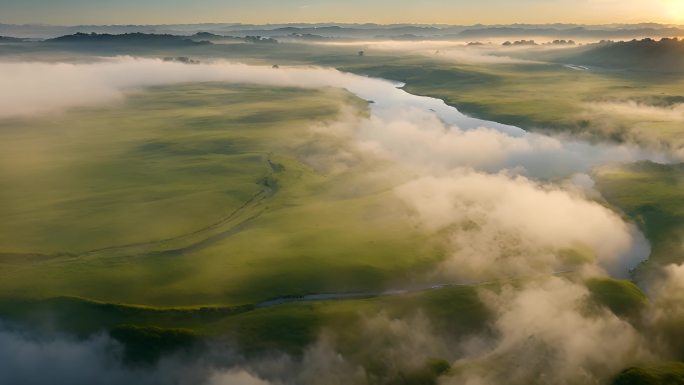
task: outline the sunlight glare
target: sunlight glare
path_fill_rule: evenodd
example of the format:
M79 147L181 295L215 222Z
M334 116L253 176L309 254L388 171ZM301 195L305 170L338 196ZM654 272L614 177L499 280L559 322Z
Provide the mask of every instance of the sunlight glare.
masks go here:
M670 18L676 22L680 22L684 21L684 0L664 0L665 6Z

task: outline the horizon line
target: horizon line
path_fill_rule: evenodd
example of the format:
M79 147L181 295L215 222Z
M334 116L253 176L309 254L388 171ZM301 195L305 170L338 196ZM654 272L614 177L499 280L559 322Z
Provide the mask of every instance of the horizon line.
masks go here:
M680 27L684 25L679 23L650 21L630 22L594 23L564 22L554 22L536 23L528 22L494 23L490 24L484 23L463 24L431 23L396 22L388 23L366 22L341 22L331 21L309 22L272 22L262 23L232 22L228 21L222 22L184 22L152 23L148 24L142 23L105 23L57 24L34 22L19 23L11 22L5 22L0 19L0 25L23 26L64 27L96 26L103 27L150 26L198 25L222 25L267 26L290 25L362 25L385 26L419 26L442 27L466 27L485 26L489 27L504 26L546 26L561 25L584 26L631 26L646 25L675 26Z

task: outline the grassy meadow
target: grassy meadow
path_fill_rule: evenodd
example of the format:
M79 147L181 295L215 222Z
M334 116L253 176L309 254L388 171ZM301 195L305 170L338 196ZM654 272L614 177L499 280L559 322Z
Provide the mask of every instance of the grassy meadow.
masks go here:
M331 171L315 155L328 150L325 142L339 140L311 130L312 125L335 120L342 106L354 106L360 115L364 113L364 105L342 90L304 90L201 84L153 89L135 94L115 107L82 109L47 117L2 122L1 216L0 233L0 290L4 296L44 297L65 295L122 303L173 306L253 303L275 297L311 293L378 290L439 258L439 254L404 218L404 210L390 193L391 186L376 180L370 170ZM378 162L376 171L381 174L382 165Z
M597 185L608 203L612 205L636 221L652 244L652 252L649 260L640 266L638 273L648 272L652 268L673 263L682 263L684 259L682 247L682 238L684 234L684 170L681 165L660 165L648 162L619 166L601 168L595 172Z

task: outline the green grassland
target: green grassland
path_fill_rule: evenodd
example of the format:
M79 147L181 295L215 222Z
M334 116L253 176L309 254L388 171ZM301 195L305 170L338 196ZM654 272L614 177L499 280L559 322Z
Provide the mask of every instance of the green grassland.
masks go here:
M616 315L630 319L637 320L648 301L644 293L632 282L623 280L605 279L593 279L586 283L591 295L595 302L609 309Z
M134 364L151 363L164 354L180 350L200 349L205 340L228 341L246 355L261 355L273 352L285 352L297 356L324 335L333 339L337 351L357 361L371 372L380 375L395 363L383 361L376 352L391 348L408 336L392 334L391 328L385 331L369 329L368 323L378 319L390 322L408 322L422 316L428 322L415 333L431 333L446 342L455 342L476 334L488 333L492 318L489 310L480 299L479 290L499 290L499 284L449 287L393 296L381 296L364 299L294 303L262 307L252 305L172 308L124 305L67 297L44 299L0 299L0 312L5 322L17 322L37 330L59 330L85 337L105 330L126 347L126 358ZM587 310L600 305L631 321L635 319L645 304L645 296L632 284L626 281L596 280L588 283L592 294ZM433 357L424 352L416 352L416 359L429 363L435 360L453 362L454 357ZM522 282L510 281L515 285Z
M70 297L60 297L40 300L24 299L0 299L0 310L5 321L19 321L38 329L47 327L86 336L102 330L113 330L122 325L137 325L141 327L158 327L164 330L187 330L199 336L210 337L226 336L233 337L245 351L282 350L292 352L299 351L318 338L323 330L335 331L349 345L359 346L363 341L357 341L361 323L365 317L372 317L382 313L391 319L407 318L422 312L436 328L454 336L462 336L484 329L489 318L488 310L479 300L475 287L454 287L412 294L364 299L294 303L261 308L254 305L170 308L114 304Z
M520 126L527 129L572 133L592 139L635 140L644 143L678 147L683 144L682 126L679 121L656 116L633 116L595 107L605 103L635 102L642 105L666 109L682 101L683 80L674 75L654 72L646 76L642 73L604 69L581 71L566 68L560 63L538 64L487 64L469 65L449 62L442 59L408 53L372 50L363 45L335 46L281 43L277 44L223 44L192 46L181 49L133 47L100 47L99 55L137 54L152 57L185 56L202 60L221 58L259 64L312 64L336 67L350 72L404 81L409 92L442 98L468 114ZM266 182L270 177L263 161L270 149L257 153L248 153L235 148L236 154L228 154L239 140L229 139L231 146L218 145L220 149L211 149L222 141L220 136L211 136L207 133L204 143L183 144L181 149L160 139L139 143L138 153L130 162L136 162L136 156L155 156L160 159L192 157L191 151L213 151L214 164L210 165L207 157L203 157L206 179L192 171L193 186L214 181L214 171L225 168L244 169L249 163L250 171L241 176L250 188L238 191L209 194L206 189L185 186L184 201L177 196L172 199L158 199L175 191L165 191L163 183L155 192L158 196L134 207L142 214L149 209L150 216L161 218L188 209L197 210L183 221L161 220L153 224L138 221L104 202L117 193L104 187L95 170L105 170L102 165L95 165L89 170L70 170L88 174L94 189L108 190L97 192L103 201L98 204L98 210L109 210L106 226L90 226L96 218L85 220L78 233L84 235L79 239L70 238L76 217L71 217L63 228L50 227L50 231L65 244L48 250L43 247L40 234L6 235L12 240L7 253L35 253L34 258L42 258L44 253L74 253L73 246L78 244L82 252L118 245L134 244L151 239L162 240L171 237L165 249L180 249L208 234L193 238L191 233L231 216L235 209L258 193L257 201L270 193L259 193L264 189L253 183L256 173ZM141 117L155 111L161 120L167 107L187 103L187 108L177 111L164 138L175 128L178 136L188 135L184 128L195 127L207 132L222 121L231 120L231 111L225 110L223 117L207 116L209 110L216 112L216 106L194 106L195 100L167 96L166 105L159 104L139 113ZM30 59L34 57L50 57L56 60L70 55L70 60L92 60L92 47L40 44L0 46L0 54L11 59ZM177 171L169 168L178 166L161 161L153 163L149 162L135 170L141 180L157 180ZM129 114L126 109L109 112L111 118L126 126L123 133L135 132L137 125L157 125L155 121ZM24 162L29 168L41 158L27 155L22 146L13 146L2 155L13 161L1 164ZM11 214L23 206L11 204L6 213L36 232L41 232L41 227L27 221L47 218L56 213L48 211L41 216L30 216ZM296 161L275 179L290 178L295 170L300 170L302 180L313 181L319 176ZM334 211L337 206L318 203L300 206L298 214L310 219L326 207ZM192 252L208 260L225 251L220 243L215 242ZM11 182L17 187L1 194L15 194L14 200L31 199L29 195L24 196L18 179ZM100 178L111 178L111 172L126 167L126 156L118 159ZM354 276L365 275L375 281L373 262L349 275ZM231 223L236 225L248 220L260 221L246 214L253 210L243 210ZM264 240L255 247L280 247L275 238L262 236ZM241 233L230 241L244 249L250 238ZM53 201L60 192L59 187L43 190ZM268 223L278 220L289 221L290 213L278 218L274 211ZM104 148L93 145L93 152L118 151L117 147ZM298 189L316 189L316 183L298 183ZM659 243L658 231L647 232L652 243ZM279 275L298 274L315 280L315 274L298 271ZM334 268L343 256L327 259L330 268ZM223 158L241 159L239 163L225 164ZM144 231L127 231L137 225L146 227ZM193 194L204 194L201 200L186 198ZM43 135L45 143L61 143ZM48 183L51 173L44 171L43 180ZM367 51L363 58L356 54L361 48ZM69 125L76 131L78 125L73 122L63 122ZM312 245L311 239L302 238L298 241ZM189 238L178 240L173 237L190 234ZM292 236L280 242L298 242ZM262 130L268 137L276 138L269 130ZM209 274L220 274L219 270L210 268ZM157 246L145 248L145 252L157 250ZM340 210L345 215L353 215L351 210ZM88 142L98 141L94 132ZM191 172L185 163L180 171ZM372 198L366 197L365 205L371 205ZM320 251L312 249L312 254L299 256L305 258ZM287 158L276 162L286 163L293 159ZM222 211L215 211L216 203L220 204ZM309 288L293 288L304 293ZM35 146L37 154L46 153ZM75 196L70 204L79 204ZM85 115L99 112L80 111ZM24 246L31 241L31 251ZM348 235L351 239L364 234ZM128 102L128 108L139 103ZM54 159L50 159L51 167L56 165ZM196 215L203 209L204 217ZM528 59L534 59L534 54L528 54ZM640 193L657 192L648 189ZM42 177L36 174L25 178ZM128 140L125 133L120 140ZM280 191L277 196L287 195ZM233 172L233 178L240 178Z
M69 332L84 337L104 331L123 345L125 363L136 366L153 364L162 356L173 353L202 351L210 340L214 345L226 343L248 357L287 353L299 358L307 348L323 337L330 339L337 351L355 364L363 365L369 375L399 383L434 384L437 376L448 370L453 357L442 357L417 351L410 359L418 364L397 370L396 363L377 353L391 348L407 336L392 330L369 330L366 323L374 321L401 323L423 314L429 321L425 330L413 330L417 333L435 333L446 339L457 341L474 333L486 331L489 319L489 312L480 301L474 288L461 287L395 297L293 304L260 309L249 307L227 307L170 309L108 304L72 298L57 298L38 301L16 300L0 300L0 312L5 322L16 321L35 330Z
M614 385L659 385L663 384L672 385L680 385L684 384L684 363L663 363L647 367L636 367L627 369L618 375L613 382Z
M133 94L116 106L74 109L63 114L1 121L2 191L0 246L0 319L37 330L70 332L83 337L104 331L125 345L125 360L134 365L151 363L167 352L199 347L208 339L227 338L248 355L276 351L298 354L326 332L333 332L342 351L354 353L368 340L358 333L368 317L410 318L422 313L445 336L457 338L486 329L489 314L473 287L455 287L397 296L287 304L261 308L257 303L271 298L330 292L373 292L414 281L441 259L439 244L415 229L383 176L385 163L365 158L340 169L328 163L345 142L311 126L336 119L343 105L366 115L366 104L340 89L304 90L208 83L154 88ZM439 357L425 357L426 366L401 375L423 383L449 368ZM378 373L388 369L379 361L373 364Z
M608 167L597 170L595 174L598 188L608 202L635 220L652 244L652 253L650 259L639 267L639 273L646 272L655 267L673 263L682 263L684 256L682 248L682 238L684 234L684 168L680 165L660 165L648 162L644 162L631 165Z
M0 146L2 191L0 195L0 291L3 295L37 297L67 295L114 302L172 306L253 303L273 297L311 293L378 290L438 260L439 252L405 220L404 209L391 193L392 186L375 180L372 171L382 172L381 162L340 172L327 172L323 164L312 164L307 155L326 150L336 138L312 134L311 125L335 119L342 104L356 106L361 115L366 106L345 92L331 89L317 91L203 84L155 89L137 94L115 107L74 110L59 116L2 122Z
M684 234L684 196L683 192L684 170L681 164L673 165L660 165L647 162L637 164L603 168L595 172L597 187L609 203L636 220L652 244L652 252L649 260L641 264L634 273L637 280L653 278L652 274L659 267L669 264L683 262L682 238ZM612 382L617 385L640 384L684 384L684 368L681 363L655 365L650 367L626 369ZM590 283L589 287L593 290L603 285L603 292L596 297L610 297L614 300L611 308L623 314L633 314L640 306L639 296L633 293L631 289L623 290L623 294L615 294L614 289L604 284ZM673 338L677 341L681 325L673 327L676 332ZM624 305L630 311L621 310Z

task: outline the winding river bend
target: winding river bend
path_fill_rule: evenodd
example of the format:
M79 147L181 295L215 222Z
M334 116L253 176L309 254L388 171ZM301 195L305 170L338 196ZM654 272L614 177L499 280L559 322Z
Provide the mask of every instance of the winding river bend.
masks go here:
M668 163L672 161L668 155L631 144L603 143L592 143L567 137L553 136L529 132L521 128L496 122L469 117L440 99L410 94L403 89L404 84L380 79L367 78L358 82L353 82L343 87L357 96L370 101L371 118L380 122L369 129L376 130L380 127L390 127L409 121L425 130L445 131L449 134L429 139L461 141L466 142L466 146L450 148L453 152L441 158L445 168L469 167L482 172L496 173L506 170L520 171L528 178L542 181L563 179L579 174L590 179L586 173L597 167L611 164L647 160L659 163ZM631 270L649 257L651 250L650 244L640 230L633 226L631 230L633 242L631 250L620 255L618 265L605 268L614 277L627 278ZM396 160L400 162L406 158L421 159L420 151L429 151L431 147L421 147L420 143L397 143L395 139L386 140L389 152L396 153ZM471 144L496 143L494 156L478 157L469 152L467 136L480 134L487 139ZM362 141L366 135L374 139L374 133L361 130L360 135ZM439 123L429 120L430 116L437 119ZM469 154L462 157L458 150ZM319 298L314 296L308 299Z
M461 163L456 160L456 165L478 168L491 172L523 167L528 177L541 180L565 178L577 173L588 172L593 168L612 163L630 162L649 160L658 163L668 163L672 160L665 154L644 149L637 146L611 143L591 143L570 138L554 137L530 132L518 127L467 116L440 99L410 94L403 89L405 84L374 78L364 78L357 75L347 75L354 78L354 82L339 86L368 101L371 112L371 119L377 119L384 125L391 125L397 121L415 118L419 124L435 124L425 120L425 116L435 116L447 131L457 135L476 130L485 130L496 133L501 141L510 145L513 149L497 162L487 162L483 164ZM322 293L274 298L256 304L255 308L265 308L294 303L366 299L420 293L452 287L461 287L493 283L497 281L476 281L470 282L428 284L383 291L368 292ZM633 249L621 256L620 268L610 271L611 275L618 278L627 278L631 270L649 257L651 250L650 245L642 233L634 226L632 235L634 240ZM558 270L553 275L572 274L572 270ZM511 150L503 146L502 152Z
M528 132L518 127L470 117L439 99L411 94L405 91L400 83L317 67L284 67L276 68L218 61L192 65L153 59L121 57L95 63L65 64L32 63L20 65L18 71L27 71L32 75L45 72L51 74L45 81L44 88L65 88L77 79L87 79L88 93L50 101L56 104L51 108L64 108L108 102L121 97L128 91L150 86L178 84L192 82L223 82L235 84L251 84L278 87L318 88L329 87L342 88L369 102L370 117L363 122L356 133L359 142L371 142L396 161L439 173L460 168L467 168L485 173L513 172L537 181L556 181L587 172L596 167L613 163L646 160L662 163L670 161L666 155L634 145L607 143L591 143L572 138ZM650 247L642 234L634 228L632 249L620 256L621 262L619 268L609 273L621 277L640 262L648 258ZM17 103L40 105L44 97L40 88L35 95L30 92L21 95ZM304 298L312 300L361 294L318 294Z

